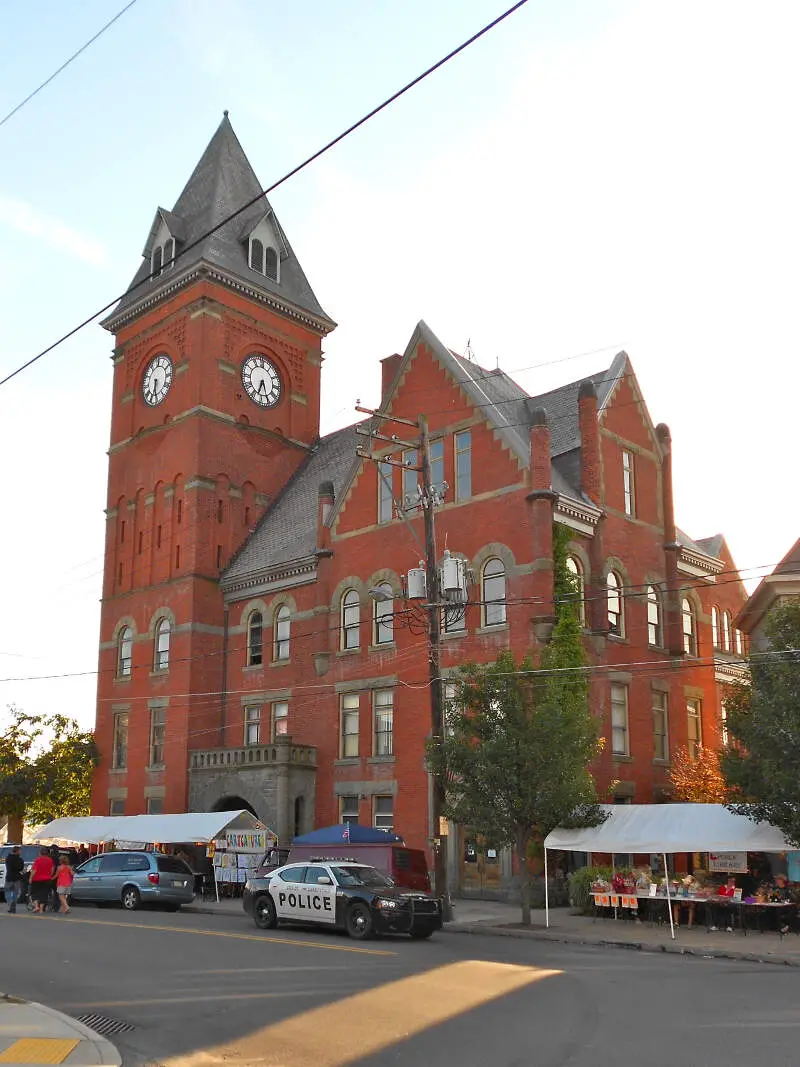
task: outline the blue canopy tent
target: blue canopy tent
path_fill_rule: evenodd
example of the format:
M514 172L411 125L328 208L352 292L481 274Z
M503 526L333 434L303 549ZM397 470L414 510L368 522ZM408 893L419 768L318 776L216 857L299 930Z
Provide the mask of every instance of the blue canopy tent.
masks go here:
M395 833L353 823L335 825L318 829L306 834L298 836L293 839L293 845L314 845L327 846L347 843L368 845L373 844L397 843L403 844L403 838Z

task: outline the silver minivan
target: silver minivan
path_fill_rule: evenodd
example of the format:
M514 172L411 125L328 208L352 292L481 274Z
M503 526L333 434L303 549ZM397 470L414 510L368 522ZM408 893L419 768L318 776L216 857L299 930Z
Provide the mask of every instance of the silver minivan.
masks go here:
M194 894L194 874L186 863L178 857L139 851L120 851L101 854L86 861L76 870L71 895L73 901L99 904L118 902L127 910L134 910L144 904L159 904L176 912L181 905L192 901Z

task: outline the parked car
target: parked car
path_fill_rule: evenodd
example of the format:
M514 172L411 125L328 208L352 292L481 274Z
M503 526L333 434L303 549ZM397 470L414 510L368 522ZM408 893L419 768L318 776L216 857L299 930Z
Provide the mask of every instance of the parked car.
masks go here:
M292 864L274 870L265 877L257 876L246 882L243 899L244 909L261 929L272 929L281 921L303 926L312 925L344 930L354 939L366 939L374 934L403 933L417 939L427 938L442 926L441 902L425 893L402 890L376 868L364 864L334 863Z
M182 904L190 903L194 895L194 874L184 861L175 856L139 851L120 851L101 854L86 861L76 870L72 890L72 901L101 905L112 902L120 903L125 910L134 910L144 904L160 904L176 912Z
M6 874L5 863L6 856L11 852L14 847L20 847L20 854L24 864L25 877L23 891L23 901L27 890L27 879L31 865L41 852L41 846L37 845L26 845L16 846L12 843L6 845L0 846L0 891L5 899L4 891Z

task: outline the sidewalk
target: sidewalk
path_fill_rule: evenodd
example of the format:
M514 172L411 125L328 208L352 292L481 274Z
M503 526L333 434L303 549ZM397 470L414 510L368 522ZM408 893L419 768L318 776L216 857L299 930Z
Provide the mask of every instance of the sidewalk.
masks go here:
M62 1064L66 1067L120 1067L121 1058L115 1047L107 1040L77 1021L40 1004L25 1001L0 993L0 1065Z
M660 926L622 918L618 920L571 914L567 907L550 910L550 928L545 927L545 913L542 909L533 910L531 926L526 928L520 925L520 906L499 902L458 898L453 901L454 920L444 927L447 933L514 937L638 950L776 963L800 968L800 936L793 933L781 938L776 932L707 932L705 926L676 928L676 939L671 940L669 924ZM198 902L181 908L186 913L218 915L243 915L241 899L224 899L219 902Z

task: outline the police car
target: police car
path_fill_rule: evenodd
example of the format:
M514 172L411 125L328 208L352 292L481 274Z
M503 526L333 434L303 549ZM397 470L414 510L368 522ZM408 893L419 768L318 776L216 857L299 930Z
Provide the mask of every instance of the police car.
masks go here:
M405 933L416 939L426 938L443 925L440 901L423 892L402 890L373 866L352 862L313 862L287 864L259 877L251 878L245 885L243 901L244 909L261 929L272 929L280 922L345 930L351 938L362 939L382 933Z

